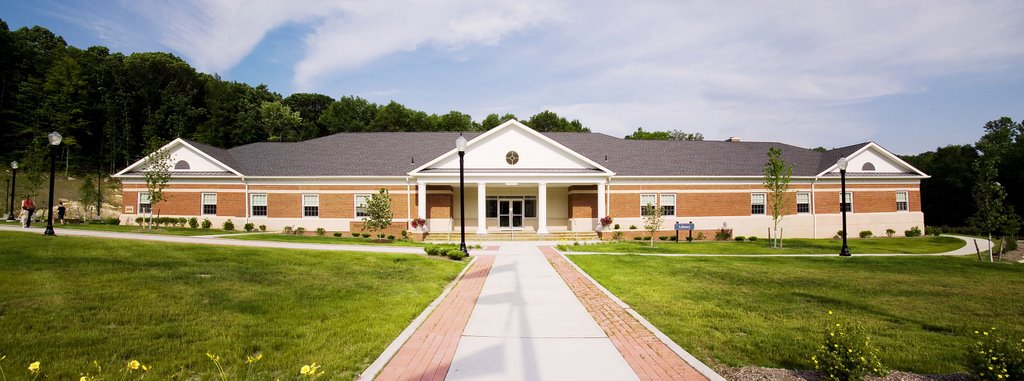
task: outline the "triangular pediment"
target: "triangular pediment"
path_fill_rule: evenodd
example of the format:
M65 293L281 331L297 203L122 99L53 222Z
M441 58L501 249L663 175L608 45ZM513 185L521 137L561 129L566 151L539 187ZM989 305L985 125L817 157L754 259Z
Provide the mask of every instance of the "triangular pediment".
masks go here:
M875 143L871 142L855 152L847 156L848 162L846 171L848 175L879 176L889 175L894 176L903 175L927 177L927 175L882 147ZM839 169L837 165L833 165L819 175L832 174L838 174Z
M173 176L207 176L216 175L241 176L237 171L216 159L184 140L179 138L172 141L161 148L170 152L170 171ZM130 176L138 174L147 170L146 158L143 158L113 176L116 177Z
M533 170L549 172L555 171L576 172L585 171L612 174L609 170L578 153L543 135L515 120L511 120L467 142L465 157L465 167L467 171L484 172L488 171L501 172L507 171L526 172ZM410 174L434 171L446 172L459 169L459 156L455 149L444 154L411 172Z

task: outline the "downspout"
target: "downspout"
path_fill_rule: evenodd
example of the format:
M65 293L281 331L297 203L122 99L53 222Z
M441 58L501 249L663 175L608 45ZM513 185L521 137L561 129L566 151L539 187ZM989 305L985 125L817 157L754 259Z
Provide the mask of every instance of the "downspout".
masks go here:
M243 175L242 179L245 189L245 222L246 224L250 223L250 215L251 211L249 189L247 181Z
M406 184L407 206L407 229L412 226L410 224L411 218L411 195L410 180L409 175L405 177Z
M816 221L816 207L815 202L816 198L815 185L819 177L815 177L812 181L812 190L810 198L810 209L812 217L812 238L817 238L816 235L817 230Z

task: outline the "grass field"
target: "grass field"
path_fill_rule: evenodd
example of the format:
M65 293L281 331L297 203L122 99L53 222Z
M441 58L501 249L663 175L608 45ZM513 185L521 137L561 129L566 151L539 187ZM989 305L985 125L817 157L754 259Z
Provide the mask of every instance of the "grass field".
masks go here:
M133 233L155 234L170 235L191 236L225 234L234 234L245 233L245 230L239 231L240 230L227 231L220 229L204 229L198 228L194 229L186 227L158 227L153 229L149 229L135 225L118 225L96 224L69 224L64 225L56 224L53 226L57 229L65 228L69 229L105 231ZM46 226L45 222L41 225L32 224L34 226Z
M882 363L892 369L926 373L950 373L964 370L963 359L973 341L973 331L995 327L1018 340L1024 337L1024 264L980 263L973 257L785 257L662 257L607 255L574 255L570 259L695 356L708 363L735 366L751 365L795 369L814 369L810 358L820 341L829 309L839 317L862 324L879 350Z
M335 244L377 245L390 246L425 246L425 244L420 242L406 241L400 241L396 240L390 243L376 243L364 238L347 237L317 236L304 235L300 236L277 233L266 233L264 234L251 234L223 237L226 238L242 240L265 241L291 242L306 243Z
M820 254L839 253L842 244L841 240L823 239L785 239L781 249L770 248L768 240L760 240L752 242L722 241L676 242L657 241L653 247L646 241L629 241L601 243L576 246L562 246L563 251L615 253L666 253L689 254ZM918 254L947 252L961 248L965 243L960 239L949 237L929 237L910 238L884 238L848 239L848 246L852 253L895 253Z
M214 364L204 355L208 352L220 355L231 379L242 379L245 356L259 352L265 356L253 369L253 379L295 379L301 366L316 361L326 373L324 379L350 379L363 370L456 275L466 263L415 256L372 253L281 250L171 244L60 236L52 237L16 232L0 232L0 356L8 356L1 364L10 379L26 379L28 363L39 360L47 379L78 379L80 373L96 371L89 365L96 359L106 370L106 379L121 379L115 372L132 358L153 367L147 379L214 379Z

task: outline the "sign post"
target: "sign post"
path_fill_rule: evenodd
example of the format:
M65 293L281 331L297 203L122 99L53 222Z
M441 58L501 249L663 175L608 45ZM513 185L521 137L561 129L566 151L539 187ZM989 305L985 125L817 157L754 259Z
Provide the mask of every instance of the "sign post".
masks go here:
M683 223L677 222L673 225L676 232L676 242L679 242L678 238L680 230L685 230L689 231L689 236L692 241L692 236L694 228L694 225L691 220L689 223Z

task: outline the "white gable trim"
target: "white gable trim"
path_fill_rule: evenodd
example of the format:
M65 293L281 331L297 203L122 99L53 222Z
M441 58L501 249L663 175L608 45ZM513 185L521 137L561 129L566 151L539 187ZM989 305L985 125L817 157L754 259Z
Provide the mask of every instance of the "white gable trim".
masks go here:
M855 157L870 149L906 168L917 174L922 178L931 178L929 176L880 146L873 142L869 142L868 144L847 156L845 157L848 159ZM838 171L838 164L834 164L815 176L816 177L821 177L828 173Z
M608 176L615 176L614 172L582 155L547 137L533 129L515 120L510 120L472 139L467 142L467 149L475 143L483 141L488 137L506 129L515 128L521 129L541 141L550 144L568 155L596 168L603 172ZM453 149L420 166L407 173L411 176L423 175L418 172L430 167L447 158L458 154L457 149Z
M160 150L169 150L179 145L188 148L196 153L204 159L224 168L239 177L245 176L234 169L211 156L180 138L177 138L161 147ZM137 161L121 171L111 176L114 178L125 177L125 174L134 170L139 169L145 165L145 162L149 155ZM187 171L183 174L187 175Z

